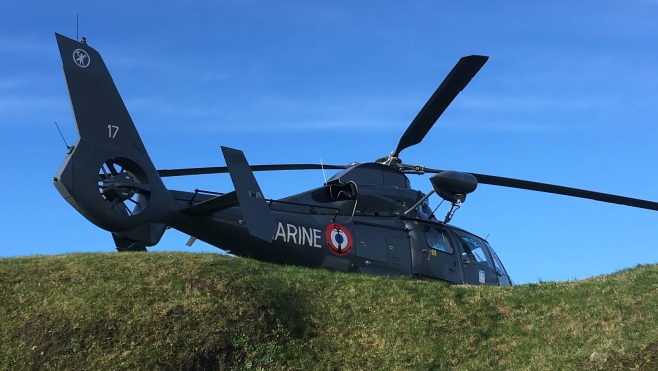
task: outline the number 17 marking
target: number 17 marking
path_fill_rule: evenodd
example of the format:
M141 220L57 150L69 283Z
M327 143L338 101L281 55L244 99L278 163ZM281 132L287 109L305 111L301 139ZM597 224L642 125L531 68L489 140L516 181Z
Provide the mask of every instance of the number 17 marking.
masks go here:
M114 125L108 125L108 130L109 138L110 138L114 139L116 136L119 130L119 127Z

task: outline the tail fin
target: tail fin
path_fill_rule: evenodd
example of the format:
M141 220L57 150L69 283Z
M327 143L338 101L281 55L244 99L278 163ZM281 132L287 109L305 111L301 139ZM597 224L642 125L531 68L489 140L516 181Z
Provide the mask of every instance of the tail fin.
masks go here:
M271 242L276 231L277 223L266 201L251 169L242 151L222 146L221 148L233 183L235 188L235 192L247 223L247 227L251 235L267 242Z
M277 223L265 199L249 164L242 151L222 146L222 150L235 190L231 192L204 201L184 209L183 212L200 216L205 216L240 204L249 234L270 243L276 231Z
M164 185L149 157L135 126L99 53L88 45L56 34L65 77L79 137L70 150L53 180L57 189L67 201L91 222L102 228L150 246L158 242L176 208L174 200Z

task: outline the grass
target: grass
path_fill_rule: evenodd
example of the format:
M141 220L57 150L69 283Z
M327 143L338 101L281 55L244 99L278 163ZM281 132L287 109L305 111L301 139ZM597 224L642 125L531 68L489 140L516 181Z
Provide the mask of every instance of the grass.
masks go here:
M658 266L644 266L582 281L522 285L509 288L454 286L408 279L368 276L272 265L213 254L159 253L116 253L108 254L78 254L0 259L0 370L358 370L575 370L658 370Z

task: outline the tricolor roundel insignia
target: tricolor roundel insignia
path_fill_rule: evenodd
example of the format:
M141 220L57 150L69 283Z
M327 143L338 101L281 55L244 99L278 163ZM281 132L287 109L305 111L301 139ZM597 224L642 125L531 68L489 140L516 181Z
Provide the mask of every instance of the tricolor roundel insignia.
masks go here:
M325 230L325 236L329 247L332 252L336 255L340 256L344 255L348 253L352 246L352 237L349 231L345 227L341 225L336 223L328 224Z

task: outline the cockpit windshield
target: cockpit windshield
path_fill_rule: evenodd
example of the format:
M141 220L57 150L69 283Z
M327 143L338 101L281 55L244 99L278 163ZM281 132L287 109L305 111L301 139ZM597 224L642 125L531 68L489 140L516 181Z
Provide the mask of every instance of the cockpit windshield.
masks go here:
M472 262L486 266L493 269L493 265L486 251L488 249L488 245L484 241L477 237L455 229L455 232L459 237L462 247L462 257Z
M501 261L498 257L494 250L490 247L489 248L489 249L493 258L494 263L497 271L501 273L506 276L509 276L506 271Z
M512 285L512 282L501 261L496 254L487 241L469 233L459 230L454 230L460 240L463 252L462 253L462 257L479 264L495 269L499 277L500 284L504 286Z

